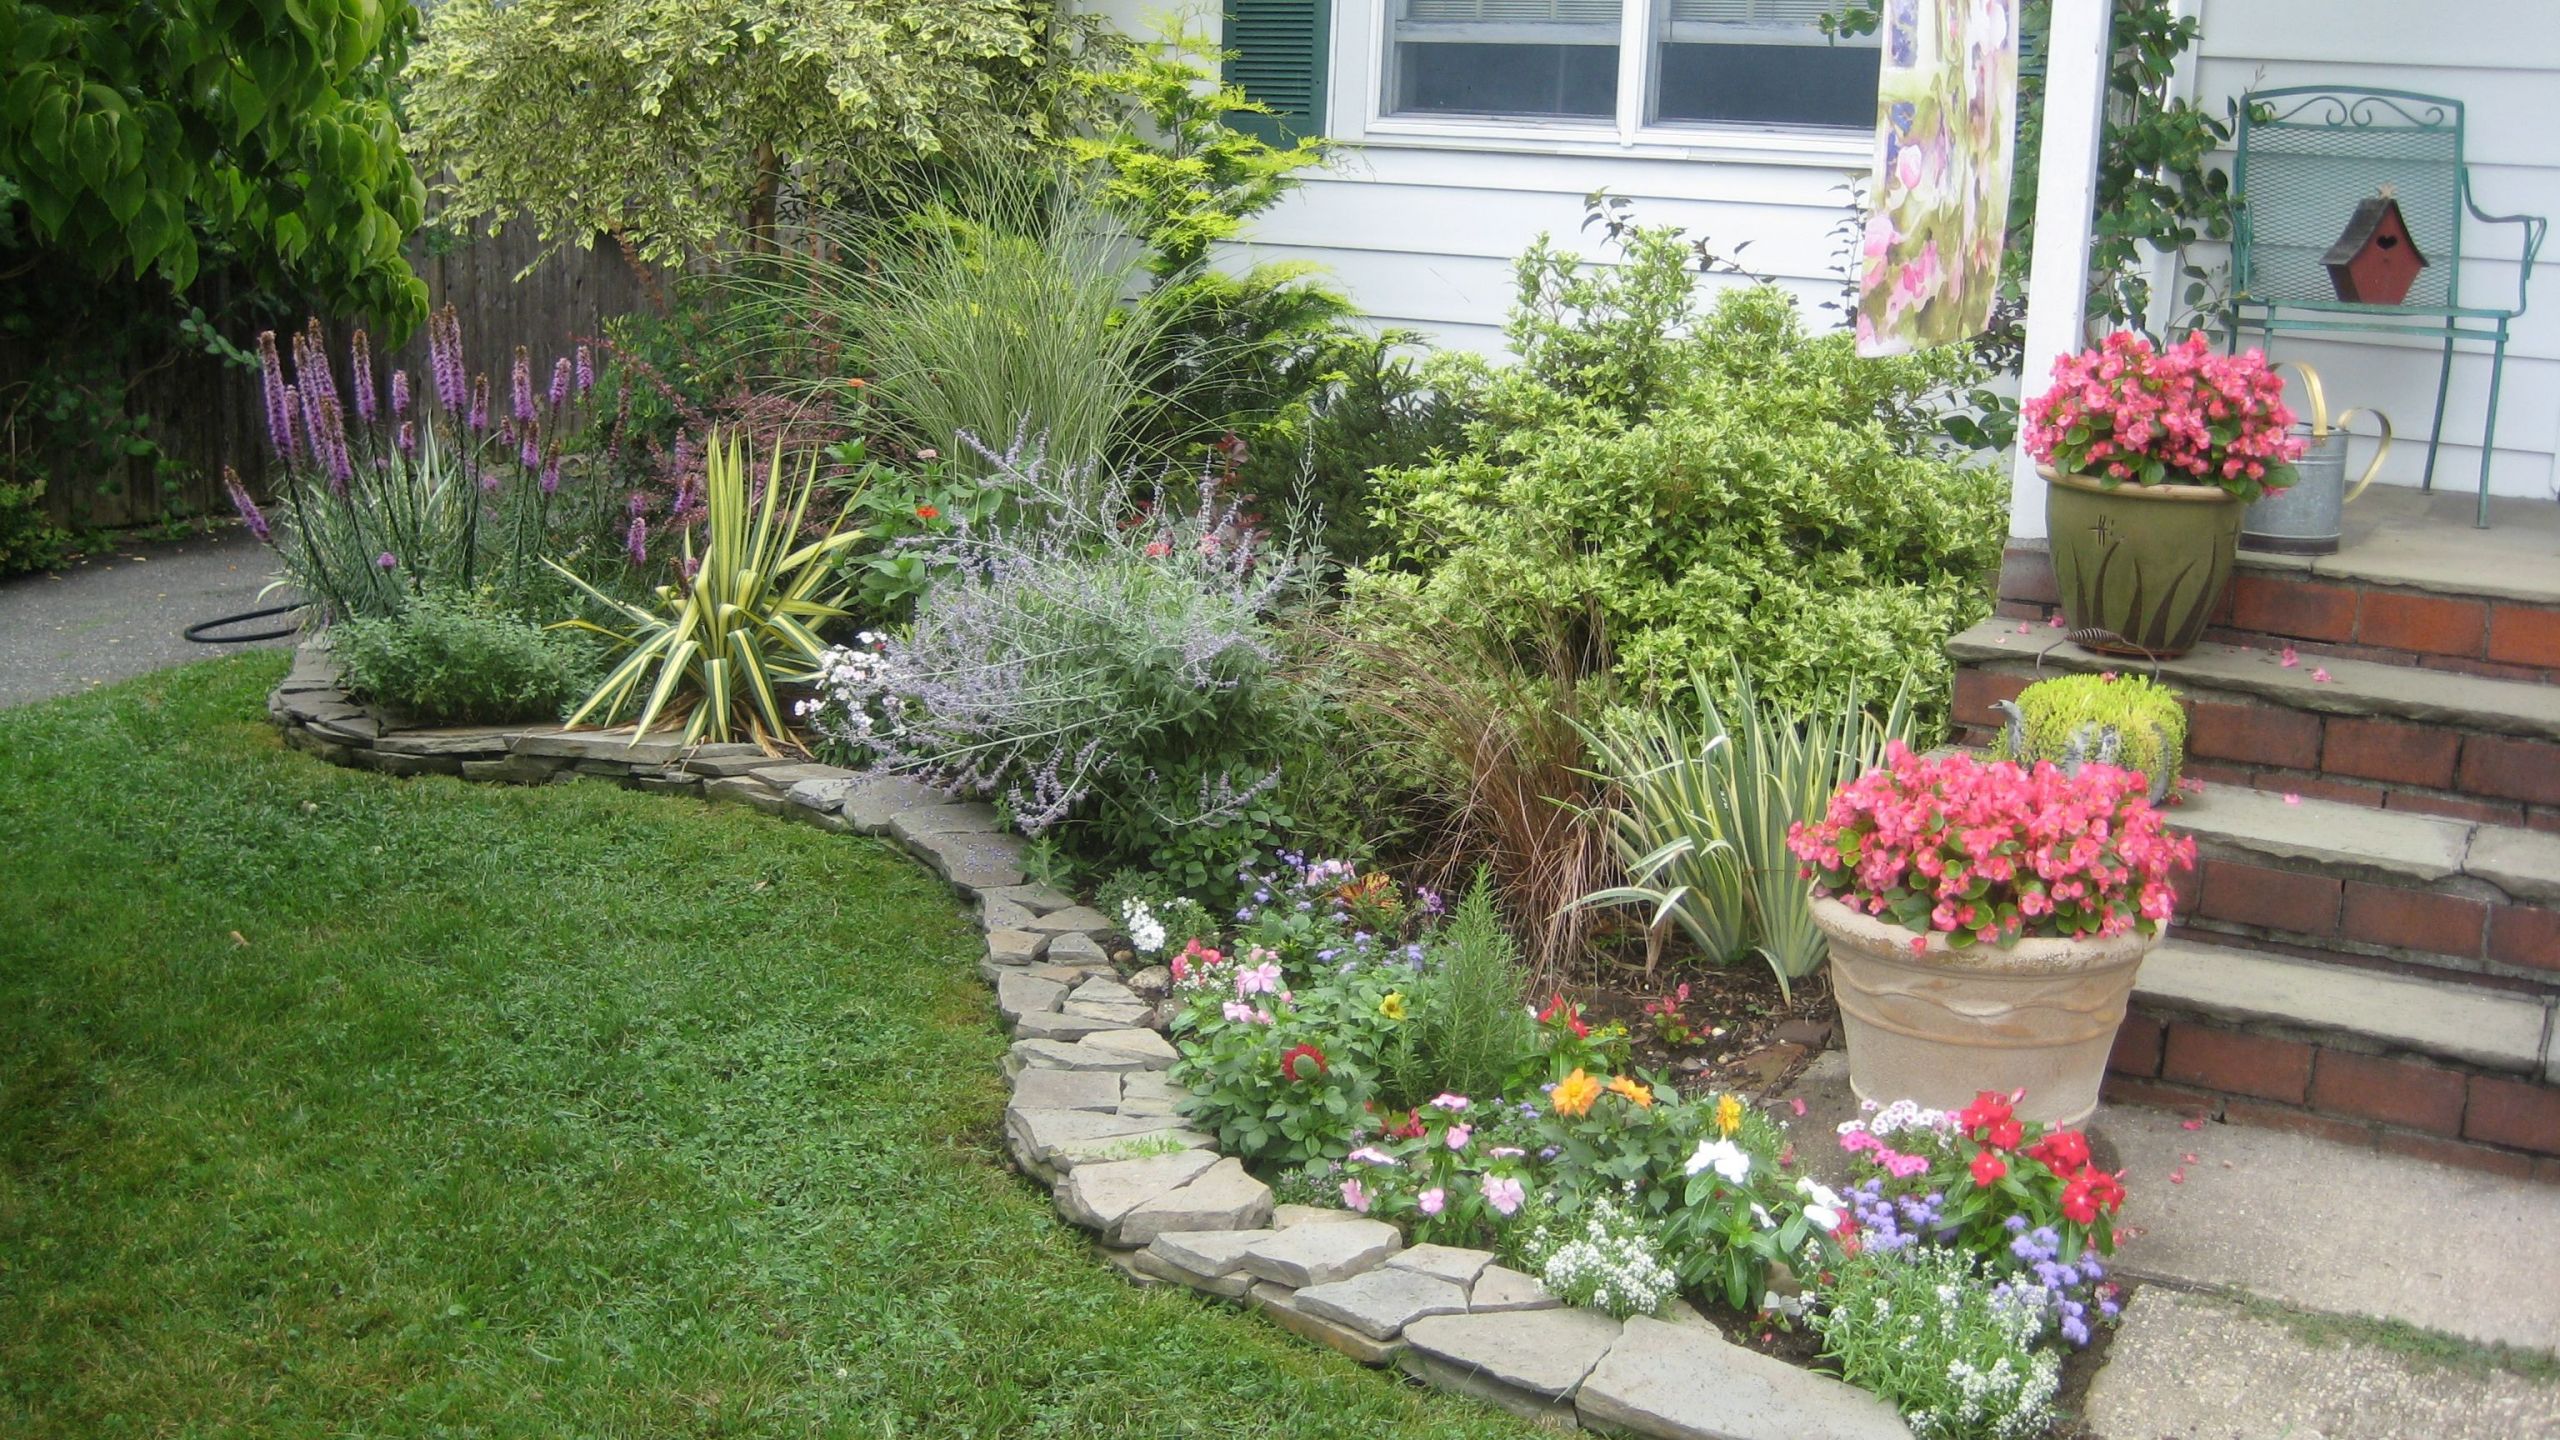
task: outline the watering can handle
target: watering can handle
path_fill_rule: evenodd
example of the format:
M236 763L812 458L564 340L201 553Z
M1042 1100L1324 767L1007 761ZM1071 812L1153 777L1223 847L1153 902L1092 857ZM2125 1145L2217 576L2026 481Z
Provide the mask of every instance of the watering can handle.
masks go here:
M2356 417L2368 414L2375 420L2380 429L2379 445L2367 468L2356 482L2345 494L2343 503L2353 501L2373 480L2380 470L2392 447L2394 433L2388 416L2377 410L2351 408L2338 415L2337 425L2340 431L2346 431Z
M2270 370L2292 369L2301 377L2311 409L2310 424L2314 438L2325 438L2330 430L2324 387L2317 371L2306 362L2286 361L2269 366ZM2346 418L2341 415L2338 428L2344 429Z

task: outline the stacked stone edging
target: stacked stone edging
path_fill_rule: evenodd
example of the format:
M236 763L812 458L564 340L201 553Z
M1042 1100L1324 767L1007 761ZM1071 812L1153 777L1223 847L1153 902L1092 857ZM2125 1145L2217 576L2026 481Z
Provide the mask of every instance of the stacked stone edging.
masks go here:
M896 844L977 903L988 950L979 968L1014 1039L1003 1064L1012 1086L1003 1132L1014 1165L1050 1189L1062 1217L1093 1233L1105 1259L1138 1285L1174 1284L1255 1309L1302 1338L1547 1423L1672 1440L1910 1440L1890 1404L1842 1382L1729 1344L1708 1320L1676 1301L1667 1320L1626 1320L1566 1307L1531 1277L1497 1264L1491 1252L1405 1243L1395 1226L1344 1212L1275 1203L1272 1191L1181 1119L1169 1074L1177 1053L1163 1035L1169 977L1160 967L1123 978L1105 948L1117 925L1063 892L1028 880L1022 839L1003 831L995 811L908 780L779 759L746 744L699 745L557 726L402 728L348 697L326 656L305 646L268 703L288 745L340 766L529 785L590 776L645 790L680 792Z

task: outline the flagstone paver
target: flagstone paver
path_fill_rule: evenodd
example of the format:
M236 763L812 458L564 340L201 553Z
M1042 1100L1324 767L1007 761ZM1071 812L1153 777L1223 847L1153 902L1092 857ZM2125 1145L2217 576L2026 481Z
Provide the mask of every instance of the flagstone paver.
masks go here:
M1577 1413L1586 1426L1664 1440L1910 1440L1909 1432L1889 1403L1841 1382L1728 1343L1710 1325L1672 1323L1640 1317L1627 1320L1617 1341L1595 1365L1575 1393Z
M1394 1226L1371 1220L1355 1219L1347 1224L1301 1225L1287 1229L1247 1249L1243 1267L1260 1278L1297 1288L1319 1285L1371 1269L1401 1248L1401 1236Z
M1296 1304L1304 1312L1345 1325L1382 1342L1396 1338L1410 1323L1433 1315L1462 1314L1468 1309L1466 1288L1426 1273L1383 1266L1347 1279L1303 1288L1297 1293Z

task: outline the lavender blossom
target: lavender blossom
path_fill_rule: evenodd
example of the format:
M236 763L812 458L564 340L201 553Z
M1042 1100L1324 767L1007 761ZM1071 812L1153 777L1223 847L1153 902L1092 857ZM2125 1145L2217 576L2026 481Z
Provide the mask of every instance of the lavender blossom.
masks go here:
M250 532L258 541L265 542L271 540L271 525L234 470L226 467L224 474L224 486L232 504Z
M365 331L360 328L353 332L351 340L351 368L354 408L361 423L369 424L376 418L377 402L369 341Z
M468 398L468 378L463 356L459 315L453 306L449 305L431 318L429 343L432 372L439 405L448 416L460 415Z
M289 388L284 378L275 332L268 330L260 332L257 343L263 393L272 449L279 458L290 462L298 450L295 424L287 408L286 399Z
M512 417L520 424L530 422L535 413L531 364L527 347L519 345L515 348L510 387Z

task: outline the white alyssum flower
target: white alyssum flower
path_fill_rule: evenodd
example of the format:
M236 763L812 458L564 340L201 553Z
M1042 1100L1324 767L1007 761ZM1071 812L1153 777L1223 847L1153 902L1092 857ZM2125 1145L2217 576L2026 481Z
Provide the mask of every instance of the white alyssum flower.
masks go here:
M1151 955L1161 952L1168 940L1164 927L1143 900L1132 897L1125 901L1121 909L1124 926L1133 944L1140 953Z

